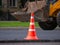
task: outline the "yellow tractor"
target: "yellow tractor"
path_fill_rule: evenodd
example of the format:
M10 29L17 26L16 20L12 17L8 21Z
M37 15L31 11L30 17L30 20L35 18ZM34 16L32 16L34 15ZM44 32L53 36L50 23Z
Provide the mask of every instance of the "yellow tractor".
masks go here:
M35 15L36 17L40 19L41 20L38 20L38 23L40 27L44 30L52 30L56 28L58 24L59 28L60 26L60 0L46 0L46 3L45 8L44 6L41 10L41 13L39 14L40 16ZM43 13L43 14L42 15L42 13ZM40 18L40 17L41 17L42 18Z
M29 12L30 10L33 11L35 14L35 18L38 19L38 23L41 29L42 28L43 30L52 30L55 29L57 27L57 25L60 26L60 0L26 0L26 1L23 1L23 0L20 1L22 2L22 6L20 6L20 9L21 7L26 7L26 8L24 8L26 12ZM24 6L25 3L28 4L29 4ZM26 6L28 6L26 7ZM26 9L28 9L26 10ZM27 2L27 3L26 2ZM27 7L28 7L28 8ZM19 16L18 17L19 17Z

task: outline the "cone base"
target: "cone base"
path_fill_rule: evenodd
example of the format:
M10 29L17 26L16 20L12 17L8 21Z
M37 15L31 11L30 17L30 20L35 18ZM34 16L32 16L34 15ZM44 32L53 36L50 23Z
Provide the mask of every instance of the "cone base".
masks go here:
M29 36L23 39L28 40L38 40L38 38L36 37L31 37Z

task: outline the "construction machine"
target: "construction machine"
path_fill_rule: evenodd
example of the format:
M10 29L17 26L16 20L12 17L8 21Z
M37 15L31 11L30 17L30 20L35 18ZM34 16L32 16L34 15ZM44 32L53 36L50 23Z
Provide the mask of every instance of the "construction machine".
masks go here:
M59 28L60 26L60 0L25 0L29 3L26 4L28 4L27 7L29 7L25 9L27 9L26 12L29 12L30 10L30 13L33 12L35 13L35 17L38 21L38 23L41 29L42 28L44 30L52 30L56 28L58 24ZM22 7L24 7L23 5ZM26 5L25 4L25 6L26 6Z
M37 14L35 14L35 17L37 17L39 20L38 20L38 23L40 27L41 27L43 30L52 30L55 29L58 26L60 27L60 0L45 0L46 1L46 5L45 6L41 8L41 10L38 11L39 13L38 15L40 15L40 16L37 16ZM42 0L40 0L41 2ZM40 11L40 12L39 11Z

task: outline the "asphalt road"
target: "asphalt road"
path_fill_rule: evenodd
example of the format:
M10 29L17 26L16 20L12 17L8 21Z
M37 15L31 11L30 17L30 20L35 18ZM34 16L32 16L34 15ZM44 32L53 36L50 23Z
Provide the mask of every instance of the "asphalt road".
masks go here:
M0 43L0 45L60 45L60 42L43 42L45 43L39 42L32 42L34 43L30 42L28 43Z
M10 27L6 28L0 28L0 40L24 40L24 38L26 38L29 28L17 27L12 28L14 27L12 27L8 28ZM39 39L40 40L60 40L60 28L58 26L55 30L49 31L50 30L46 31L45 31L40 28L36 28L36 32L37 36Z
M1 28L0 26L0 41L3 40L25 40L23 39L27 36L28 30L30 28L17 27L13 27ZM60 28L58 26L55 30L49 31L45 31L40 28L36 28L36 32L37 36L39 39L40 40L60 40ZM60 45L60 42L24 42L26 43L22 42L17 42L19 43L0 43L0 45Z

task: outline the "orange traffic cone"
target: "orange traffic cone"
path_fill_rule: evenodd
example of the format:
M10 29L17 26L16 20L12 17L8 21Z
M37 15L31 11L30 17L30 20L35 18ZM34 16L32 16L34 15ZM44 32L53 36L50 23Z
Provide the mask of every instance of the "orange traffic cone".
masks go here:
M23 39L30 40L38 40L37 36L36 35L35 27L34 22L34 13L31 13L30 24L27 37Z

